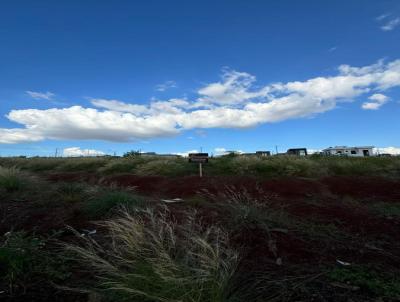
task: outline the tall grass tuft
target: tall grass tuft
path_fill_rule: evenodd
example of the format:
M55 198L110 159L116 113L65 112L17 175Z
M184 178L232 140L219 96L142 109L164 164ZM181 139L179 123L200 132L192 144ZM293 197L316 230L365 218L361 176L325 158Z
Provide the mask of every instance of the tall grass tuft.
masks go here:
M109 191L111 192L106 192L99 196L95 198L88 200L84 206L84 212L92 219L96 219L100 218L104 216L112 209L118 206L123 206L137 208L141 208L145 207L146 201L143 197L135 194L131 194L127 192L121 191Z
M125 209L121 209L119 219L105 221L101 225L109 231L109 244L97 242L90 238L83 237L83 245L66 244L67 250L74 252L80 262L96 275L99 285L94 289L108 296L116 297L121 301L170 301L193 302L212 302L227 301L230 281L238 263L238 253L229 247L227 234L217 227L210 226L204 227L196 218L195 213L186 213L186 221L179 223L172 220L167 209L156 211L147 209L130 213Z
M17 191L23 188L26 183L26 181L25 177L21 174L20 170L14 167L9 168L5 168L0 166L0 188L4 189L8 192L12 192Z

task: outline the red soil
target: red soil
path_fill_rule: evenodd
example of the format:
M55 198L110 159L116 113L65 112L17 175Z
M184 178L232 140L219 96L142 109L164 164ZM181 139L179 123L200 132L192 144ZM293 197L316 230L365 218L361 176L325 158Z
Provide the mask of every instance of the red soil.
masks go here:
M400 181L376 177L358 177L338 176L321 179L288 178L268 179L257 179L252 177L232 176L233 177L222 176L214 177L208 176L201 178L196 176L178 177L146 176L139 176L131 174L127 174L101 177L95 174L85 173L65 173L51 174L47 178L52 181L86 181L94 184L100 180L105 184L114 184L125 187L135 187L141 193L153 195L162 195L165 197L186 197L195 195L198 191L206 189L211 192L219 192L227 185L234 188L241 189L245 189L250 193L256 193L261 191L274 193L280 196L290 198L300 198L309 197L315 195L327 195L332 194L340 196L346 196L369 199L379 199L382 201L387 201L400 200Z

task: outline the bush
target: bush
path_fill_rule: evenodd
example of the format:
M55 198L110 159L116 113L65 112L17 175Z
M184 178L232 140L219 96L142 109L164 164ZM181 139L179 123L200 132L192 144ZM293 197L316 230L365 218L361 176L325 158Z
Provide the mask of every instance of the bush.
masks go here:
M87 202L84 207L84 211L90 218L94 219L99 218L107 214L109 211L117 206L137 207L139 208L145 206L146 202L143 197L131 194L121 191L112 191L104 193L102 196L91 199Z
M81 264L97 275L98 285L93 289L115 297L120 301L171 301L194 302L212 302L225 301L228 295L228 287L238 261L238 253L229 248L227 235L219 228L200 225L193 213L186 213L186 221L179 224L167 218L171 215L167 210L155 212L146 210L132 214L122 209L119 219L106 221L102 224L110 233L110 244L96 242L90 238L82 238L84 244L78 245L66 244L67 250L74 252Z
M17 191L24 187L26 183L26 179L17 168L13 167L9 168L0 167L0 188L4 189L8 192L12 192Z

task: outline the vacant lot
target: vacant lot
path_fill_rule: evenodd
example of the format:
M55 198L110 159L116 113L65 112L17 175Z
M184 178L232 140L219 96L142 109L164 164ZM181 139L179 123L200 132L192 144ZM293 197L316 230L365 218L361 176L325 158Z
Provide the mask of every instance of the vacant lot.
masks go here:
M258 158L236 156L211 159L204 169L204 178L197 177L197 167L181 158L146 157L135 156L128 158L0 158L0 301L180 301L184 302L245 301L399 301L400 295L400 158L370 158L282 157Z

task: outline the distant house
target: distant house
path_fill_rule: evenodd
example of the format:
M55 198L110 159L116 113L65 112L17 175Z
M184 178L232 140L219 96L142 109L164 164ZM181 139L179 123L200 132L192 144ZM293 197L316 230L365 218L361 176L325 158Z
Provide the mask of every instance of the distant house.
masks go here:
M290 148L292 149L288 149L286 154L292 155L303 156L307 156L307 149L305 148Z
M240 155L245 156L249 156L266 157L271 156L271 152L269 151L257 151L254 153L241 153Z
M349 156L356 157L365 157L372 156L373 154L373 150L374 146L363 146L353 147L341 146L338 146L334 147L330 147L323 150L322 151L323 154L326 155Z
M266 157L271 156L271 152L269 151L256 151L255 154L260 157Z

